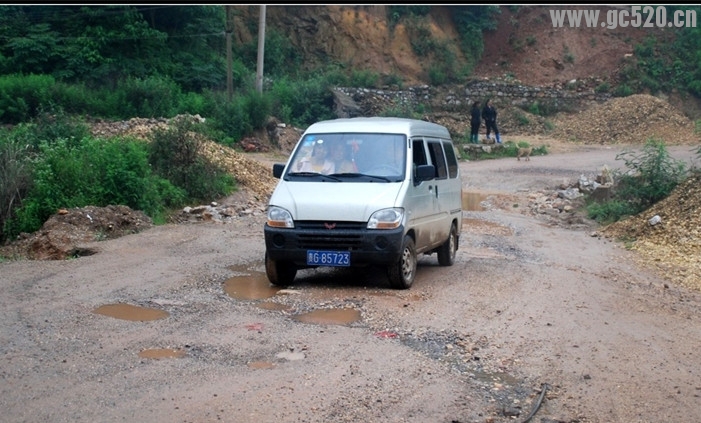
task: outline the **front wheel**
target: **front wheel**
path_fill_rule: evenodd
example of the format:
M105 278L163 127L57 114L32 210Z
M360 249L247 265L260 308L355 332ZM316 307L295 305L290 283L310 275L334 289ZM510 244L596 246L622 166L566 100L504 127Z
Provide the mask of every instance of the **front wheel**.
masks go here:
M450 266L454 264L458 242L457 228L456 228L455 224L452 224L448 239L439 247L437 257L438 255L438 261L441 266Z
M395 289L407 289L411 287L414 281L417 267L417 259L414 240L408 235L404 237L402 244L401 257L396 263L392 264L388 267L388 277L391 287Z
M275 261L269 258L269 257L266 251L265 258L265 263L266 275L272 284L278 286L287 286L292 284L296 275L297 269L293 262Z

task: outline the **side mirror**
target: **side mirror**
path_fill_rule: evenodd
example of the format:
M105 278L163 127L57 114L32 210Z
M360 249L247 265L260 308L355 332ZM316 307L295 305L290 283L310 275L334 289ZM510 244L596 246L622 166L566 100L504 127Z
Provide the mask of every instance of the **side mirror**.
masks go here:
M276 163L277 164L273 164L273 175L274 177L279 179L282 176L285 166L284 164Z
M427 180L431 180L435 178L435 166L431 165L420 165L416 167L415 174L415 183L418 184L422 182Z

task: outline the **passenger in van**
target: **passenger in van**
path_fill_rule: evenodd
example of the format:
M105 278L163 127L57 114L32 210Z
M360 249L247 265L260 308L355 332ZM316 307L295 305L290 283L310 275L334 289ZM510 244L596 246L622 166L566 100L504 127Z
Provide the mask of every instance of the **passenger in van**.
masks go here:
M331 159L334 163L335 167L335 173L353 173L357 172L357 168L354 162L348 159L348 150L345 144L341 142L336 142L331 148Z
M335 166L333 161L328 158L329 153L327 144L322 139L315 141L311 156L300 161L297 166L299 171L304 172L313 172L325 174L335 173Z

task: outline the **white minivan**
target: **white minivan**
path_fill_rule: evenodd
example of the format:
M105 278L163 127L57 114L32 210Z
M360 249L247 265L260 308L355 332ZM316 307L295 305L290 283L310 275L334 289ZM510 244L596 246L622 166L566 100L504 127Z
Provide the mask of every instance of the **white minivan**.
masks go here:
M381 117L364 117L321 121L310 126L302 135L286 163L273 165L273 175L280 179L269 201L265 229L265 266L268 279L273 285L286 286L292 284L298 269L326 266L363 266L374 265L386 268L391 288L407 289L414 283L418 255L437 253L439 265L448 266L454 264L462 223L462 186L456 153L448 130L439 124L413 119Z

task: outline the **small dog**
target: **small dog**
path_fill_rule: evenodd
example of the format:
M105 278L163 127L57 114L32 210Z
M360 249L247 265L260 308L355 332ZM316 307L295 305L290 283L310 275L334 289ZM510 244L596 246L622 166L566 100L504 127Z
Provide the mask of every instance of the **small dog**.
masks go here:
M518 150L517 156L517 160L520 161L521 157L524 157L525 162L526 161L530 161L530 155L532 151L532 147L519 147Z

